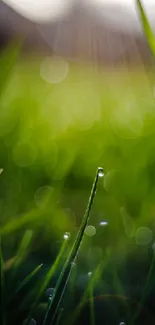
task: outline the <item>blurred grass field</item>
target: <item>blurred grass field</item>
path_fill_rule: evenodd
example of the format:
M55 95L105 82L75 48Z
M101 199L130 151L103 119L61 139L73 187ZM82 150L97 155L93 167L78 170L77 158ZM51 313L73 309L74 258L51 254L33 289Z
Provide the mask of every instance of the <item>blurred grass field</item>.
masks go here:
M97 196L91 223L96 226L103 219L109 220L109 232L108 243L120 246L125 239L124 226L121 207L124 207L127 221L131 218L135 229L141 226L154 226L155 206L154 202L155 192L155 174L154 170L155 162L155 121L154 98L155 92L153 71L148 71L144 67L132 68L129 72L126 67L111 69L101 67L97 69L88 64L78 64L67 62L59 58L47 58L35 57L20 58L15 65L2 93L0 103L0 146L1 158L0 167L5 170L1 176L0 189L1 198L0 203L1 216L0 221L0 232L3 237L17 238L21 231L31 228L41 232L42 240L48 241L51 236L57 240L66 231L76 231L84 211L96 166L104 166L106 176ZM67 69L64 77L64 64ZM40 245L44 244L40 240Z
M155 226L155 87L154 66L129 67L125 64L114 68L83 63L77 63L57 57L44 57L40 55L27 56L21 55L16 62L19 47L13 44L8 47L0 57L1 74L0 79L0 236L2 240L2 248L0 243L0 323L5 324L47 325L52 324L51 320L66 284L65 298L61 302L56 319L56 325L81 324L129 325L155 325L154 302L155 294L154 287L155 241L154 236ZM81 237L76 237L82 220L89 216L88 209L84 215L93 181L95 185L91 194L94 200L88 226ZM145 17L141 3L137 1L149 45L154 54L154 39ZM75 253L68 263L70 270L69 277L65 279L65 267L70 247L75 244ZM50 302L54 301L53 306L49 310ZM63 285L59 289L60 277ZM95 177L95 171L99 166L104 167L98 169ZM44 315L50 310L47 319Z

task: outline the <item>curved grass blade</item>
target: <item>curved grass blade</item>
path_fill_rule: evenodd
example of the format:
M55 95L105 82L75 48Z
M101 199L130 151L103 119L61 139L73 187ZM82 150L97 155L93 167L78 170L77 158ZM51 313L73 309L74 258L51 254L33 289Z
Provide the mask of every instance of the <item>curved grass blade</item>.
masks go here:
M45 278L45 279L41 285L37 288L36 289L36 293L35 291L36 296L35 300L33 304L26 322L25 325L28 325L37 306L42 295L45 291L48 285L56 271L59 265L61 259L64 254L66 248L67 242L67 240L65 240L62 245L58 255L54 263L51 267Z
M76 238L72 248L67 259L61 272L58 280L56 286L55 291L47 310L43 324L44 325L49 324L53 324L57 315L58 309L60 305L62 299L72 270L73 263L75 263L76 258L78 254L83 238L85 230L89 220L89 218L93 203L96 193L99 176L100 177L104 176L104 173L103 168L98 168L96 174L92 188L89 199L88 203L82 222Z
M20 41L16 41L12 42L5 48L1 54L0 59L0 96L1 96L4 90L13 68L18 56L20 52L22 43L21 40Z
M28 229L25 233L23 238L20 244L16 257L12 266L13 270L12 272L12 276L14 276L16 272L17 269L21 263L22 263L26 256L28 252L28 248L30 244L32 238L33 232L34 231L29 230Z
M146 36L148 44L153 55L155 58L155 36L152 29L150 25L147 17L145 11L141 2L141 0L136 0L136 2L138 9L140 17L141 22L143 27L144 32Z
M152 259L148 274L146 280L146 281L142 294L140 301L139 307L134 316L133 317L131 325L136 323L135 322L135 321L139 315L147 298L148 298L150 287L150 281L153 274L154 269L155 265L155 254L154 252Z
M74 324L82 309L85 302L88 301L89 297L89 293L90 293L92 287L93 287L100 281L101 275L106 266L107 266L108 262L107 260L102 260L99 264L91 277L91 278L86 289L85 290L80 300L80 302L79 304L74 311L70 314L68 318L65 322L65 325L69 324L73 325Z
M22 281L17 289L13 295L10 300L14 299L14 297L18 294L21 289L23 289L24 286L28 284L30 280L32 280L33 277L38 273L41 268L42 268L43 264L41 264L37 266L26 278Z
M0 323L1 325L5 325L5 298L4 281L4 274L3 259L2 252L1 241L1 237L0 240Z

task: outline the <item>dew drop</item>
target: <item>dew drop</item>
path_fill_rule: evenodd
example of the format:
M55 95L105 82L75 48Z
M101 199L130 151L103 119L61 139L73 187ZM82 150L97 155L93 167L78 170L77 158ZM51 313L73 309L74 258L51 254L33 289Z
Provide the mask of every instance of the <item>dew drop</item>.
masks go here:
M108 224L108 222L106 221L101 221L100 224L101 227L107 226Z
M87 228L85 230L85 234L90 237L94 236L96 233L96 228L95 227L90 225L91 226L87 226Z
M64 236L62 237L66 240L68 240L70 237L70 233L69 232L65 232Z
M92 276L92 272L88 272L88 274L87 274L89 278Z
M74 262L71 263L72 268L75 268L76 267L76 263Z
M49 299L50 298L53 296L55 289L53 288L48 288L46 291L46 295Z
M98 170L98 175L99 177L103 177L104 175L104 169L101 167L99 167Z
M122 322L118 325L126 325L125 322Z

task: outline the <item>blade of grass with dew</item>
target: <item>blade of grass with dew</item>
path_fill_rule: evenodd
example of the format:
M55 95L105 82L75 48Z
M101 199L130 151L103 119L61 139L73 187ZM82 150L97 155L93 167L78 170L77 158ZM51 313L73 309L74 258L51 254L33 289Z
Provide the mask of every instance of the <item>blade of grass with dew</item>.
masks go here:
M153 55L155 58L155 36L151 27L148 20L144 9L142 4L140 0L136 0L136 2L140 16L140 18L143 28L145 34L147 39L148 44Z
M28 252L28 248L30 244L32 239L33 231L31 230L27 230L25 233L23 238L21 242L17 253L16 258L13 265L12 266L13 270L12 268L12 276L14 276L16 272L17 268L18 268L25 258Z
M0 96L1 96L4 90L8 80L11 74L13 68L15 64L21 49L22 42L21 40L19 41L15 41L10 43L2 52L0 58Z
M36 290L36 297L29 314L28 318L26 322L26 325L30 323L29 322L39 302L40 298L45 291L48 285L56 271L60 263L60 261L62 257L63 256L66 249L67 244L67 240L65 240L62 245L58 255L54 263L51 267L46 276L45 279L41 285Z
M5 325L5 304L4 299L5 295L4 286L4 276L3 259L1 243L1 237L0 239L0 324Z
M72 270L72 266L75 261L79 251L83 238L85 230L89 220L89 218L93 203L96 193L98 181L99 177L103 177L104 176L104 172L103 168L99 167L97 170L96 174L92 188L89 199L87 207L80 227L72 248L67 259L61 272L58 280L56 286L55 291L50 303L44 320L43 325L50 324L52 325L54 322L61 302Z

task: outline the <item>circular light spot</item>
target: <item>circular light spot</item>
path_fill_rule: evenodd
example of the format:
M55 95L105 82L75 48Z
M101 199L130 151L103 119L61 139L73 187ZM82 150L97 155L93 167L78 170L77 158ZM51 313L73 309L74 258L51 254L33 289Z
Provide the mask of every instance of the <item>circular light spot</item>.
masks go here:
M20 144L16 146L13 150L13 159L16 164L17 165L21 167L27 167L33 164L36 159L37 155L37 151L36 147L31 144L27 143L23 143L25 144Z
M92 272L88 272L88 274L87 274L89 278L92 276Z
M68 73L69 69L69 65L68 62L63 59L58 57L59 58L46 57L42 63L40 69L40 74L42 78L46 81L50 83L59 83L63 81L66 77Z
M96 233L96 228L95 227L90 225L89 227L88 225L85 231L85 234L90 237L94 236Z
M62 237L66 240L68 240L70 237L70 233L69 232L65 232L64 236Z
M3 172L3 169L1 167L0 170L0 176Z
M101 227L104 227L108 225L108 222L106 221L101 221L100 224Z
M37 206L37 207L42 208L44 208L50 200L51 196L52 196L53 188L49 186L42 186L44 187L40 187L36 192L34 198L35 202Z
M141 227L137 229L135 236L136 243L139 245L146 245L150 243L152 239L152 232L149 228L145 227Z

